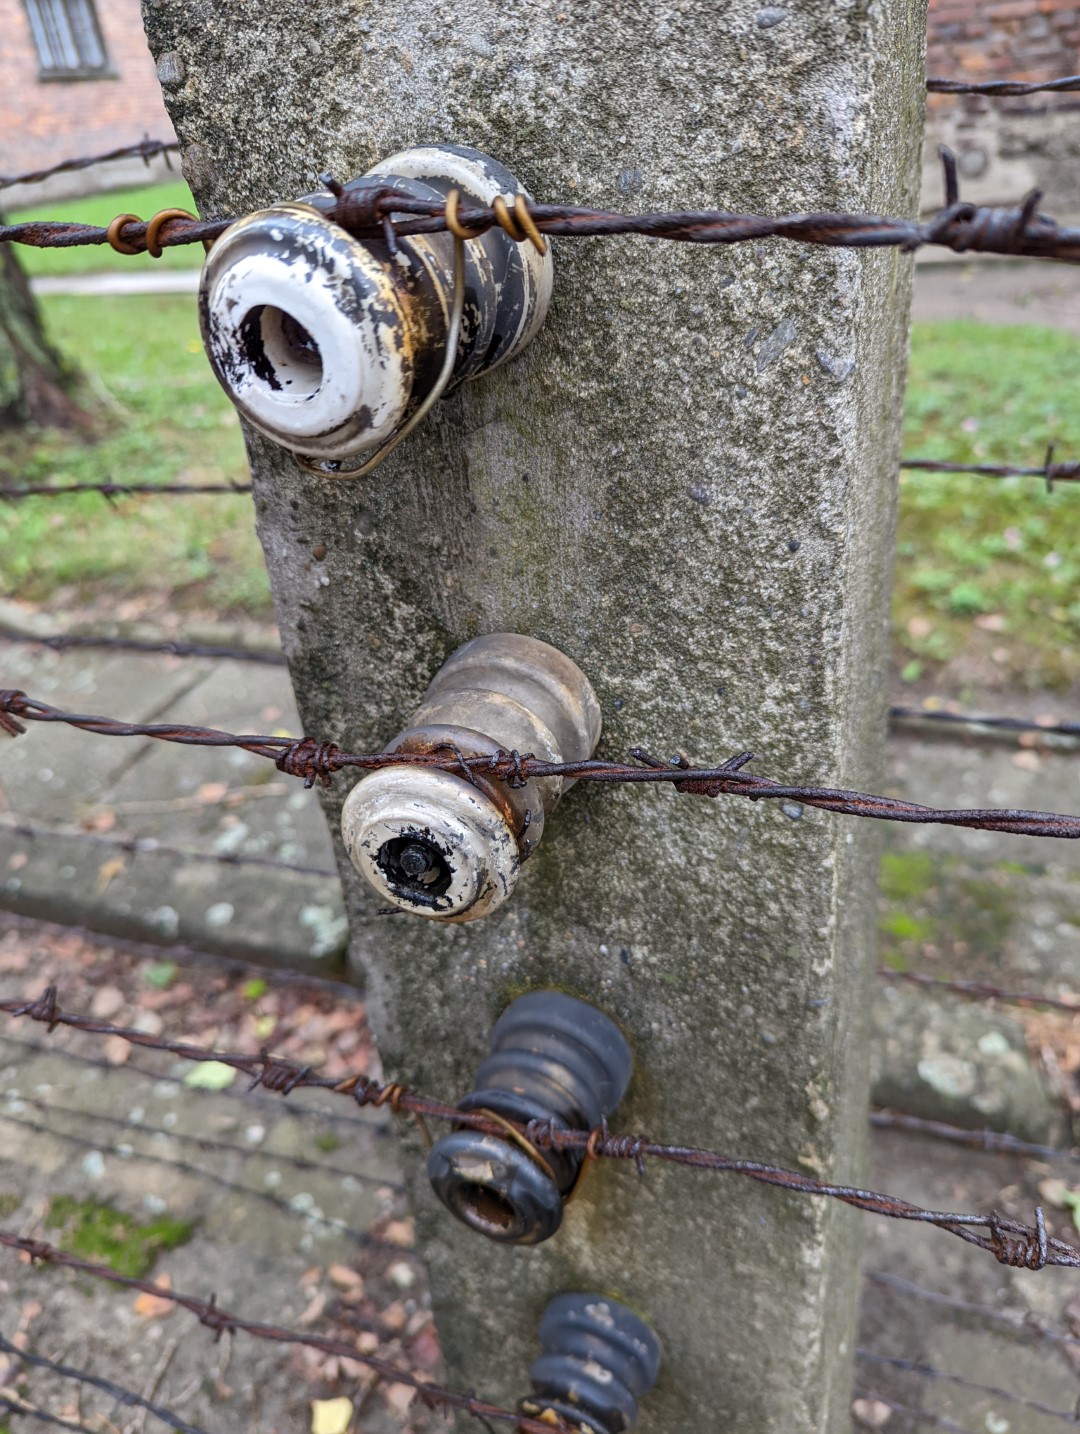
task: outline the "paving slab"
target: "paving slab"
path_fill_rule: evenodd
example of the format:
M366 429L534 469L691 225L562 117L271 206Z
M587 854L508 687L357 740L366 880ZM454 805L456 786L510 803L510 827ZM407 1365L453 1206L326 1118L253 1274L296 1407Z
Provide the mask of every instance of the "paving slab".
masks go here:
M5 1017L0 1020L0 1227L62 1243L93 1259L84 1212L98 1206L104 1227L121 1236L125 1220L144 1228L181 1221L178 1243L153 1257L149 1276L253 1319L352 1341L416 1368L418 1338L433 1349L423 1272L411 1255L392 1120L380 1112L353 1112L342 1098L311 1090L298 1104L238 1082L223 1092L185 1085L193 1066L149 1051L128 1055L75 1032L56 1032ZM9 1340L25 1329L30 1348L152 1396L208 1434L250 1429L263 1434L292 1434L312 1428L312 1401L345 1396L354 1402L354 1428L369 1434L418 1434L436 1426L430 1415L407 1409L402 1386L373 1387L362 1365L232 1335L220 1345L185 1312L143 1309L133 1294L65 1271L31 1265L0 1249L0 1332ZM57 963L70 960L74 1005L116 1009L116 1019L178 1034L186 1011L192 1036L214 1041L213 1020L247 1020L240 977L229 984L205 968L184 972L172 1006L156 1019L155 1004L169 995L146 984L153 967L67 937L39 941L30 927L4 931L1 922L0 996L21 992L27 979L63 977ZM32 1403L104 1434L139 1434L145 1421L88 1390L77 1407L69 1382L36 1372L17 1392ZM325 1028L333 1003L316 989L305 1004L289 1006L294 1058L313 1011ZM0 1352L0 1387L15 1394L12 1367ZM363 1008L353 1000L354 1023L365 1030ZM78 1209L66 1225L61 1212Z
M0 783L0 909L91 927L103 933L165 943L178 942L272 964L323 970L338 970L346 939L346 926L329 833L316 796L260 758L231 749L192 748L149 740L104 738L59 725L29 724L25 736L4 744ZM109 652L59 652L7 645L2 648L4 685L20 687L63 708L143 721L164 720L233 730L299 733L300 729L286 670L252 664ZM176 852L200 853L203 859L179 857ZM250 857L274 866L243 865ZM95 840L85 841L79 827L88 828Z

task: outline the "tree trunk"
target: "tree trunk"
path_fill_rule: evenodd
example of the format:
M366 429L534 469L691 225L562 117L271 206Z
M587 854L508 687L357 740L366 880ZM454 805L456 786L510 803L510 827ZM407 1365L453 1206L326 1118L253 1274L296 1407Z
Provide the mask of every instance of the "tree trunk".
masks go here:
M73 373L46 338L40 313L26 276L10 244L0 247L0 429L18 427L29 423L44 427L72 427L85 417L71 395Z

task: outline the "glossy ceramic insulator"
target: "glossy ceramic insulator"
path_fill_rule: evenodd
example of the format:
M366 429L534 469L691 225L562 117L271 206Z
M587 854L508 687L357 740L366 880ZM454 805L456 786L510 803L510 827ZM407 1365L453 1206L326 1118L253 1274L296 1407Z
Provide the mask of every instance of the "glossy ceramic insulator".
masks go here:
M215 375L242 415L270 438L308 459L348 463L381 448L431 392L444 362L453 293L453 239L447 232L400 238L393 253L382 238L357 239L326 215L339 200L324 192L273 206L238 221L215 242L203 268L199 304L204 345ZM450 386L486 371L521 351L541 327L551 295L551 258L495 227L465 245L464 310ZM442 202L452 187L460 191L463 205L526 192L508 169L477 150L448 145L423 147L399 153L343 187L345 204L390 185L415 197Z
M341 812L343 841L355 867L385 902L419 915L449 921L471 921L488 914L513 892L521 865L540 841L548 815L571 782L557 778L531 780L519 788L475 774L472 780L453 772L396 764L374 771L355 784ZM470 756L515 750L559 763L590 757L601 732L600 708L590 683L572 661L545 642L514 634L489 634L461 646L436 674L410 723L384 750L393 753L451 752Z

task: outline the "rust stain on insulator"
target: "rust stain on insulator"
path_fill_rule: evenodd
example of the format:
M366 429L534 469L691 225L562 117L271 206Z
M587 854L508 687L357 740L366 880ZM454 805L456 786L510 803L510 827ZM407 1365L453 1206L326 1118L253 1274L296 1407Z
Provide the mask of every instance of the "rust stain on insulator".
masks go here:
M573 781L563 778L530 779L518 787L472 774L403 765L383 767L357 782L344 803L341 822L343 840L354 866L384 900L403 910L445 921L471 921L486 915L507 899L516 885L522 862L536 849L552 809ZM474 639L457 650L436 674L408 727L387 745L386 753L448 752L466 757L516 751L556 762L575 762L592 756L602 723L598 701L588 679L570 659L543 641L517 634L495 633Z
M477 1069L474 1090L457 1104L460 1111L488 1115L502 1129L498 1136L463 1127L441 1137L428 1153L427 1172L436 1196L463 1224L497 1242L524 1245L539 1243L551 1237L561 1225L564 1205L576 1185L585 1157L584 1150L538 1150L518 1128L537 1121L562 1129L593 1130L619 1105L632 1074L632 1055L626 1039L612 1019L586 1002L557 991L535 991L516 999L502 1014L492 1032L490 1053Z
M542 1419L555 1416L583 1434L626 1434L635 1424L638 1400L655 1385L660 1369L661 1346L653 1330L626 1306L607 1296L591 1293L569 1293L558 1295L548 1304L539 1327L543 1354L531 1365L529 1374L534 1393L519 1403L519 1412Z
M217 240L203 267L199 305L204 345L216 377L242 415L263 433L300 456L346 475L350 460L362 460L388 443L433 392L443 367L454 299L454 238L445 232L399 238L355 237L327 215L339 202L345 210L388 187L440 203L456 188L464 201L489 205L500 195L526 194L518 180L501 164L476 150L447 144L399 152L339 190L276 205L238 221ZM551 257L496 226L464 245L464 301L460 336L448 387L477 376L521 352L542 326L552 292Z

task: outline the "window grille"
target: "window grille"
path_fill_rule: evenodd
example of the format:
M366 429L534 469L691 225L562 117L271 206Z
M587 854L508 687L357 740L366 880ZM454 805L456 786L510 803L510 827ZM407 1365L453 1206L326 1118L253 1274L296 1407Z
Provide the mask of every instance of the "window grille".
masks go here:
M26 0L26 7L33 37L40 61L42 77L85 76L109 72L108 57L92 0Z

